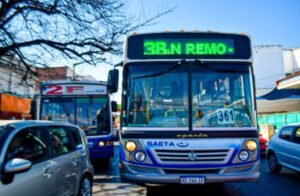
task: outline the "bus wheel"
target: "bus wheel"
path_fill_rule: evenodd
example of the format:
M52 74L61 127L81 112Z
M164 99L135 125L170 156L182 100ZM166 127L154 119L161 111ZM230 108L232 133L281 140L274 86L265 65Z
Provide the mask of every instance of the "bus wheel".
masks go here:
M276 174L279 174L281 170L282 167L278 162L276 155L272 152L268 157L268 164L270 171Z

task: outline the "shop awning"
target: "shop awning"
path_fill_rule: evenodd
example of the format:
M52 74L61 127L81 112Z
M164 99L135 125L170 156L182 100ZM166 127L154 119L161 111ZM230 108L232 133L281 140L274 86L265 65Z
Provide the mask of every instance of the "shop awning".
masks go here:
M280 89L300 89L300 71L296 72L291 75L287 76L287 77L277 81L276 84L277 84L277 88Z
M255 98L258 100L271 100L288 99L300 99L300 89L283 89L279 90L276 88L275 87L272 91L262 96Z

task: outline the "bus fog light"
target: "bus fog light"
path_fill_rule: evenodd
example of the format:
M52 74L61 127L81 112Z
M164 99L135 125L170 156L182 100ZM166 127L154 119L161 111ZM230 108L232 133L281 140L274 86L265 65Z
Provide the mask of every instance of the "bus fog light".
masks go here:
M102 147L106 144L102 141L101 141L97 144L101 147Z
M128 155L127 153L126 158L129 162L132 158L133 157L129 154Z
M246 145L247 149L251 151L255 151L257 148L257 143L253 140L248 140L246 143Z
M136 143L133 141L130 141L126 142L125 148L128 152L132 152L136 150Z
M238 158L242 161L245 161L249 159L249 153L246 151L244 150L240 152L238 156L240 157Z
M139 151L137 152L136 152L134 156L137 161L142 162L145 160L146 156L144 152L143 151Z

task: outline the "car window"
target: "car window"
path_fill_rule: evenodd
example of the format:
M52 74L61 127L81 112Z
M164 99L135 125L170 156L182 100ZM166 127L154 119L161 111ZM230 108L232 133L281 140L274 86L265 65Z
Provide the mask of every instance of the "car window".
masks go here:
M296 143L300 144L300 127L297 127L295 131L295 135L294 139Z
M49 132L52 144L51 147L53 154L56 156L60 155L65 154L74 150L75 150L74 147L71 142L71 139L66 127L54 126L56 127L49 127Z
M8 147L6 155L6 160L10 160L14 158L19 158L26 159L32 162L33 164L41 161L46 159L47 155L46 144L46 140L44 136L44 130L40 127L34 127L30 128L27 128L22 130L15 135L11 141Z
M280 133L279 137L285 140L291 140L292 133L293 131L293 127L284 127L280 132Z
M71 127L70 130L71 130L71 134L73 138L73 140L76 146L76 149L81 149L82 147L82 140L81 135L78 129L74 127Z

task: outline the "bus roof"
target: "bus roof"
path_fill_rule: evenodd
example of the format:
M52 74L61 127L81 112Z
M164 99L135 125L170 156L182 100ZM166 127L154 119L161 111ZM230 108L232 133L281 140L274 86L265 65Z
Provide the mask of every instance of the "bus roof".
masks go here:
M57 84L84 84L99 85L99 84L103 85L107 85L107 82L105 81L98 81L82 80L57 80L53 81L45 81L40 84L42 85Z
M127 34L127 38L134 36L147 35L164 34L213 34L228 35L243 36L247 36L245 37L251 38L251 36L249 34L245 33L240 33L232 32L234 33L229 32L225 32L209 31L199 31L196 30L192 31L167 31L149 32L134 32L128 35Z

